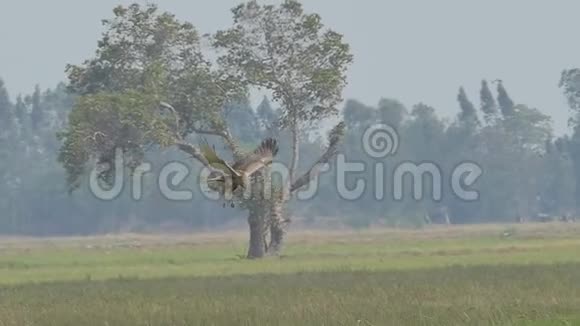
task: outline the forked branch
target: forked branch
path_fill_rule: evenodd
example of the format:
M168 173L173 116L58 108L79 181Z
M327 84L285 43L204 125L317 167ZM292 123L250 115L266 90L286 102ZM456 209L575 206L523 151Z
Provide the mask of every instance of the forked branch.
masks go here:
M205 159L200 160L203 156L198 148L184 140L183 136L180 133L180 118L178 113L173 106L165 102L160 102L160 106L170 111L175 119L175 123L176 133L175 131L176 144L179 149L191 155L195 158L199 160L205 165L207 165ZM221 130L212 130L197 128L192 129L196 134L209 135L221 137L232 153L235 156L239 155L239 147L226 126Z

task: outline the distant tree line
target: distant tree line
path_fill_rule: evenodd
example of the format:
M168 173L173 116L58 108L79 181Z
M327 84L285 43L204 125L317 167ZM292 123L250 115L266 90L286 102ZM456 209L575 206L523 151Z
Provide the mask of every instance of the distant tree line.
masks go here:
M380 161L385 164L385 196L378 201L370 188L359 200L344 200L336 189L336 169L321 175L319 193L314 199L290 203L291 216L306 225L349 225L353 227L365 227L375 224L418 227L428 222L437 222L437 212L444 211L450 223L514 222L545 217L576 216L580 194L580 129L577 123L580 110L580 70L568 70L563 73L561 85L572 109L572 134L554 139L550 117L536 109L513 100L501 81L482 81L479 101L470 100L462 86L457 93L458 113L454 119L446 119L438 116L435 109L421 102L409 108L394 99L381 99L374 107L355 100L347 100L341 112L347 128L346 138L340 149L347 161L365 162L369 167ZM154 184L155 171L146 177L144 198L137 202L131 199L128 186L117 200L107 202L94 198L85 183L79 192L68 193L64 170L57 161L60 142L58 137L76 100L64 83L47 90L36 89L30 94L10 98L4 84L0 82L0 223L0 233L40 235L71 234L89 234L102 232L141 231L165 228L205 230L227 226L229 222L243 226L244 216L236 209L222 208L221 203L206 199L197 186L197 176L193 172L183 187L194 191L193 201L177 202L166 200ZM485 172L473 188L480 192L480 199L471 202L458 199L445 183L441 201L433 201L429 196L419 201L413 199L409 179L405 184L404 200L393 200L389 170L405 161L435 163L447 174L461 161L477 162ZM265 98L257 107L252 107L249 101L229 105L223 110L235 136L251 147L267 136L279 138L282 147L290 147L290 134L279 129L280 111L274 103ZM375 159L366 155L361 145L363 134L368 127L378 123L384 123L394 127L400 135L400 147L396 154L382 159ZM301 157L315 159L326 140L318 130L301 130ZM201 168L177 151L160 149L149 152L146 159L157 169L173 160L188 161L194 171ZM346 185L352 188L356 179L361 178L372 185L376 177L372 168L365 172L348 174ZM425 193L430 194L431 183L425 181ZM287 163L291 158L283 155L278 159Z

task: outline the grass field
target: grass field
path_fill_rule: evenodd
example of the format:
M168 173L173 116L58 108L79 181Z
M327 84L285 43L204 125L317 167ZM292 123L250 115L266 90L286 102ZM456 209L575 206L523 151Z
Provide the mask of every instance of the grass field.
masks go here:
M120 325L461 325L580 325L580 224L539 224L538 225L453 227L412 231L384 230L353 232L292 232L284 256L254 261L242 259L245 249L245 234L240 232L178 236L128 235L85 238L49 239L0 238L0 325Z

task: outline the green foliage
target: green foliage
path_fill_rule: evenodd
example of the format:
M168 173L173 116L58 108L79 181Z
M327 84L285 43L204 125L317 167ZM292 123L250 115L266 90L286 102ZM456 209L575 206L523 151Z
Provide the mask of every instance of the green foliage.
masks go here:
M377 111L373 108L365 105L359 101L350 99L346 103L343 110L343 115L345 123L351 128L354 128L362 126L366 126L372 122L377 120Z
M157 6L150 4L142 7L138 4L133 4L127 7L119 6L113 10L113 18L103 20L105 32L100 40L94 58L88 59L81 65L67 65L67 71L71 89L78 94L93 94L103 91L108 92L132 89L144 82L144 72L153 63L157 63L168 71L168 75L179 74L182 70L208 66L200 54L198 33L191 24L178 21L172 14L159 12Z
M405 106L399 101L395 99L385 98L380 99L376 108L368 106L356 100L347 100L342 112L343 118L347 126L354 128L367 127L371 124L376 123L384 123L396 128L402 125L404 119L408 117L408 112Z
M562 73L559 85L563 90L565 96L567 97L570 108L572 109L574 114L570 120L573 124L577 124L578 118L578 114L580 110L580 69L570 69L568 70L564 70Z
M407 117L408 113L407 110L403 104L397 100L393 99L382 98L379 101L377 109L378 109L378 119L383 123L388 124L393 127L396 128L400 127L403 121Z
M552 137L551 118L534 108L521 105L514 106L512 116L496 116L483 127L477 123L477 116L464 91L460 91L458 99L463 106L457 120L450 123L439 117L434 108L421 103L414 106L409 116L397 128L401 146L396 154L377 160L369 159L360 148L360 142L367 127L381 121L378 109L353 100L347 102L343 112L348 131L343 151L349 161L363 162L370 167L379 162L386 164L385 198L378 202L374 197L374 181L367 187L368 192L356 201L345 203L339 202L335 208L337 212L345 211L349 215L365 214L376 222L385 214L402 218L410 222L418 216L423 216L438 207L446 207L453 223L466 223L480 221L514 221L517 215L532 217L540 213L560 215L571 209L570 180L564 181L560 175L571 175L571 167L560 152L549 157L544 155L546 143ZM410 180L403 182L405 199L401 201L392 201L392 174L399 162L433 162L440 168L444 181L448 179L456 166L465 161L476 162L485 172L474 188L481 194L477 201L467 202L456 198L448 183L443 185L443 198L441 202L433 202L430 198L432 183L423 182L425 198L419 201L411 199L413 189ZM357 175L364 180L377 180L372 170ZM562 185L557 199L553 194L555 181ZM355 177L351 176L347 180L347 185L353 186Z
M293 126L299 123L312 123L338 113L336 106L341 100L341 93L346 81L346 71L352 60L348 44L343 41L343 36L329 29L325 30L318 15L305 13L300 3L293 0L286 0L280 6L268 5L260 5L255 1L250 1L233 9L234 25L229 29L218 32L214 37L213 45L219 50L225 52L218 60L229 72L239 78L247 85L264 88L272 92L273 99L282 104L282 125Z
M514 141L517 141L519 146L532 149L532 150L543 151L545 143L552 134L552 119L535 108L530 108L524 105L517 105L512 109L513 111L508 118L504 120L505 128L512 134L511 136Z
M170 129L168 122L158 116L158 110L159 102L155 94L129 91L119 94L110 94L100 93L93 95L85 95L79 99L69 117L69 123L71 127L60 135L64 142L59 155L59 162L63 164L68 173L69 183L73 188L78 187L80 178L85 172L83 168L92 156L97 157L100 163L105 163L112 167L114 163L116 149L122 149L128 166L135 167L142 161L145 149L153 145L168 146L173 144L174 131ZM113 171L108 169L104 172Z
M203 58L198 33L191 24L178 21L172 14L160 12L155 5L142 6L134 4L127 7L120 6L115 9L113 19L104 20L106 31L99 42L94 57L77 66L69 65L67 69L71 92L82 95L70 117L68 129L60 135L65 143L60 153L60 160L68 171L68 181L72 189L79 186L79 179L91 157L96 157L100 163L110 163L117 147L131 157L127 162L130 167L136 167L144 156L144 152L154 146L167 147L173 145L193 132L199 129L225 133L226 123L222 110L225 103L238 100L245 90L233 79L212 68L210 62ZM160 102L170 103L175 111L161 108Z

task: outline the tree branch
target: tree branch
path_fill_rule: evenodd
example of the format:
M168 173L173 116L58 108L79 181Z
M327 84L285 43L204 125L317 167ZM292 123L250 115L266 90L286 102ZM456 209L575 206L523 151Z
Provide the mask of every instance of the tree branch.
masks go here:
M207 130L199 128L193 128L192 131L198 134L211 135L221 137L231 151L235 158L241 155L238 144L231 135L231 134L226 126L223 130ZM199 154L199 150L192 145L184 141L182 137L179 132L180 128L180 120L179 116L177 112L173 107L173 106L165 102L160 102L161 107L168 109L174 116L177 130L176 131L176 136L178 140L177 145L180 149L188 153L197 158L193 153L194 148Z
M345 125L344 122L341 122L333 128L329 134L329 144L326 150L323 154L308 171L299 178L292 183L290 189L290 194L296 191L304 186L308 185L311 181L317 177L320 172L321 165L327 164L334 157L338 150L338 147L342 138L344 134Z
M215 130L206 130L198 128L192 128L192 132L193 131L198 134L210 135L222 137L225 137L225 133Z
M235 160L239 160L241 158L242 154L238 143L231 134L228 128L226 127L224 131L222 136L221 136L225 143L232 153Z
M320 172L320 168L325 164L329 163L329 161L333 158L336 153L337 146L329 146L325 152L309 170L295 181L292 184L290 188L290 194L296 191L304 186L308 185L311 181L317 177Z
M227 127L222 130L218 131L219 130L206 130L195 128L193 130L195 133L200 134L211 135L220 137L233 154L235 160L239 159L242 154L240 150L239 146L236 140L232 136Z
M295 180L295 174L298 167L299 157L299 133L297 123L297 119L295 117L293 121L291 133L292 133L292 159L289 171L289 183L292 184Z
M185 141L181 140L177 140L176 142L176 146L182 151L190 155L201 163L205 166L209 168L211 168L207 160L203 155L199 149L193 145Z

